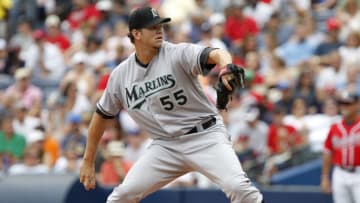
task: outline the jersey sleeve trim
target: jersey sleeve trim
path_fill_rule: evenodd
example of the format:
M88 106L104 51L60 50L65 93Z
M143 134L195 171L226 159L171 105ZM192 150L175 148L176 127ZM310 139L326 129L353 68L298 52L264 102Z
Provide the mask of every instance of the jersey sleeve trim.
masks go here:
M210 52L218 48L206 47L200 54L199 61L200 67L202 71L202 74L206 76L211 70L211 69L215 67L216 64L207 64L207 63L209 56Z
M112 119L116 117L116 115L113 115L109 113L105 110L103 108L98 102L96 106L97 107L96 109L96 113L97 113L101 116L106 119Z

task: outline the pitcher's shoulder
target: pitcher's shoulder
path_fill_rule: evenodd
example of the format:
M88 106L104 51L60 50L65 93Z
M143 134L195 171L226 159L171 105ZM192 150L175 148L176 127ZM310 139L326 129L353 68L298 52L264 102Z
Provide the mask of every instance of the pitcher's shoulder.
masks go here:
M132 54L127 58L117 65L113 70L113 72L122 72L126 70L127 68L128 70L128 67L132 65L135 60L134 59L134 53Z
M182 43L173 43L166 41L164 41L162 45L162 49L167 50L175 50L184 48L186 46L190 45L190 43L180 42Z
M184 42L180 43L173 43L165 41L164 41L161 48L161 52L165 54L171 54L177 56L178 56L184 53L184 51L189 50L187 49L193 46L197 46L194 44Z

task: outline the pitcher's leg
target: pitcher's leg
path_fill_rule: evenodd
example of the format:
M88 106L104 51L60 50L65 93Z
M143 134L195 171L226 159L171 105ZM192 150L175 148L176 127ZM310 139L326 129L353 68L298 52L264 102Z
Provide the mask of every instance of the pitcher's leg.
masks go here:
M131 169L125 178L122 184L116 187L107 199L107 203L133 203L138 202L146 196L151 193L157 190L179 176L184 174L185 172L183 165L184 162L177 155L177 154L162 147L158 145L152 145L143 157L139 159Z
M186 156L194 168L196 170L203 174L220 186L232 203L260 203L263 201L263 197L257 188L253 186L248 178L244 172L236 155L232 148L231 143L223 141L204 149L193 154Z

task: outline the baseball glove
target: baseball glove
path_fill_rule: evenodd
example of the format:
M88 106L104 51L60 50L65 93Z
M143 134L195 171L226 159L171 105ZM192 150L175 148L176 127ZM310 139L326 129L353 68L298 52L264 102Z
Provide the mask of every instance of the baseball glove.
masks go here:
M233 64L229 64L224 68L223 68L219 75L219 79L215 87L217 93L217 97L216 106L219 110L223 110L226 109L226 106L228 103L232 93L239 87L244 88L244 70L243 68ZM228 90L224 84L223 83L221 77L226 74L232 74L232 78L228 81L229 84L232 88L232 90Z

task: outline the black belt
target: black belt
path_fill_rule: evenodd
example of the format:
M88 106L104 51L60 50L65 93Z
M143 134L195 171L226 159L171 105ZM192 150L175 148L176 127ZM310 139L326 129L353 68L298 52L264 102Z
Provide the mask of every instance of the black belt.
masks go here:
M217 118L213 117L211 119L201 124L201 125L203 129L203 130L207 129L212 126L216 124L216 119ZM201 131L202 130L197 128L199 127L195 126L191 129L191 130L184 134L189 134L196 133Z
M340 168L348 172L353 173L357 171L357 168L360 166L339 166Z

